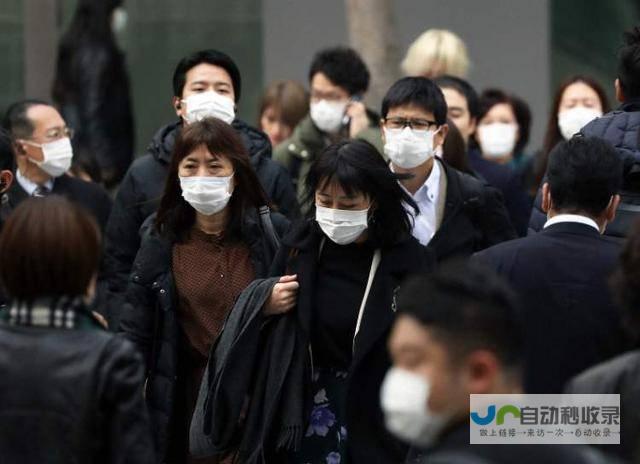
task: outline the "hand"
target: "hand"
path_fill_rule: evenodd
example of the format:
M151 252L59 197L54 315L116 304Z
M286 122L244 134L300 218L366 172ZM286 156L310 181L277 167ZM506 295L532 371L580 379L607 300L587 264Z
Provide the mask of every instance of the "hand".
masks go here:
M297 302L297 296L299 287L299 283L297 281L297 275L285 275L280 278L278 282L274 287L270 296L264 306L263 311L264 315L271 315L282 314L287 312L294 308Z
M350 138L355 138L356 135L368 127L370 123L366 110L366 106L361 102L350 102L346 110L346 115L350 117L350 123L349 134Z
M92 313L95 319L106 329L108 329L108 324L105 318L100 314L98 312L92 311Z

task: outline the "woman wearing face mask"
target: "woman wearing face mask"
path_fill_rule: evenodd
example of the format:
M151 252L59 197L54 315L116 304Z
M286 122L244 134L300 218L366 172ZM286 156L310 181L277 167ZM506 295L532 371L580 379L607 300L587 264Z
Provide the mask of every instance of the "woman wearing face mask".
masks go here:
M483 92L479 101L479 112L477 130L470 140L469 159L472 169L503 194L505 205L514 228L520 236L526 235L528 220L533 199L526 194L523 184L524 172L528 170L529 158L523 155L522 151L528 140L531 117L526 103L499 90L491 89Z
M126 297L127 305L121 324L121 330L135 343L147 361L146 400L150 409L159 455L170 462L193 462L187 455L188 428L210 347L220 331L226 316L237 296L252 279L266 276L278 246L278 237L288 226L286 219L278 214L263 214L267 199L253 170L241 139L231 126L215 118L207 118L185 127L178 138L171 159L165 189L156 218L151 217L143 226L143 240L134 264ZM281 300L274 298L270 310L277 311L286 309ZM280 285L275 285L274 294L280 290Z
M398 183L400 177L391 171L373 146L364 141L348 141L329 146L312 165L306 180L307 200L310 212L308 218L296 224L284 240L275 265L282 274L297 274L300 286L295 313L306 361L305 375L298 380L304 385L306 410L303 418L299 451L272 462L305 463L347 462L358 463L383 462L402 462L406 449L386 432L378 404L379 388L389 363L385 339L394 318L394 298L401 281L408 274L431 265L427 253L411 235L412 222L403 205L416 210L416 205Z
M594 119L599 117L610 110L608 99L605 90L596 80L588 76L576 75L568 78L559 86L555 94L548 122L542 150L536 156L534 171L535 184L533 188L537 189L541 184L546 171L550 151L560 142L569 139L588 123Z

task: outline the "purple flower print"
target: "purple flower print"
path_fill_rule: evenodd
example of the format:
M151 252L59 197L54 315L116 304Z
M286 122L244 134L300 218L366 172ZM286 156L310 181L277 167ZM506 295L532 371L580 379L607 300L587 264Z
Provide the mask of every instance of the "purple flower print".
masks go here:
M328 404L316 406L312 410L310 422L306 435L308 437L312 436L315 434L319 436L324 437L328 434L329 430L335 423L336 417L334 413L328 409Z

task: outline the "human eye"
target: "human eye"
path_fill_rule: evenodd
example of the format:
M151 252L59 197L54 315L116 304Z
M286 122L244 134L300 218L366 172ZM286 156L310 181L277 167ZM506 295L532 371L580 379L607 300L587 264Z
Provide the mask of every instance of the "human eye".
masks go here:
M388 118L387 121L387 127L391 129L395 129L402 128L404 127L405 121L403 118Z
M432 124L430 121L421 119L416 119L411 121L412 128L416 130L419 130L424 131L429 130L429 129Z

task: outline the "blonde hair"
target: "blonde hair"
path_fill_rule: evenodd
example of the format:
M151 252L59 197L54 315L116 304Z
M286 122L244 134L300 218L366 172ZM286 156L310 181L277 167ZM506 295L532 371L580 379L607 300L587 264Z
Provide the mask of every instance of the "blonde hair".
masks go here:
M422 34L411 44L401 65L403 72L409 76L423 76L433 78L446 74L466 79L469 66L469 61L466 46L460 37L451 31L440 29L429 29Z

